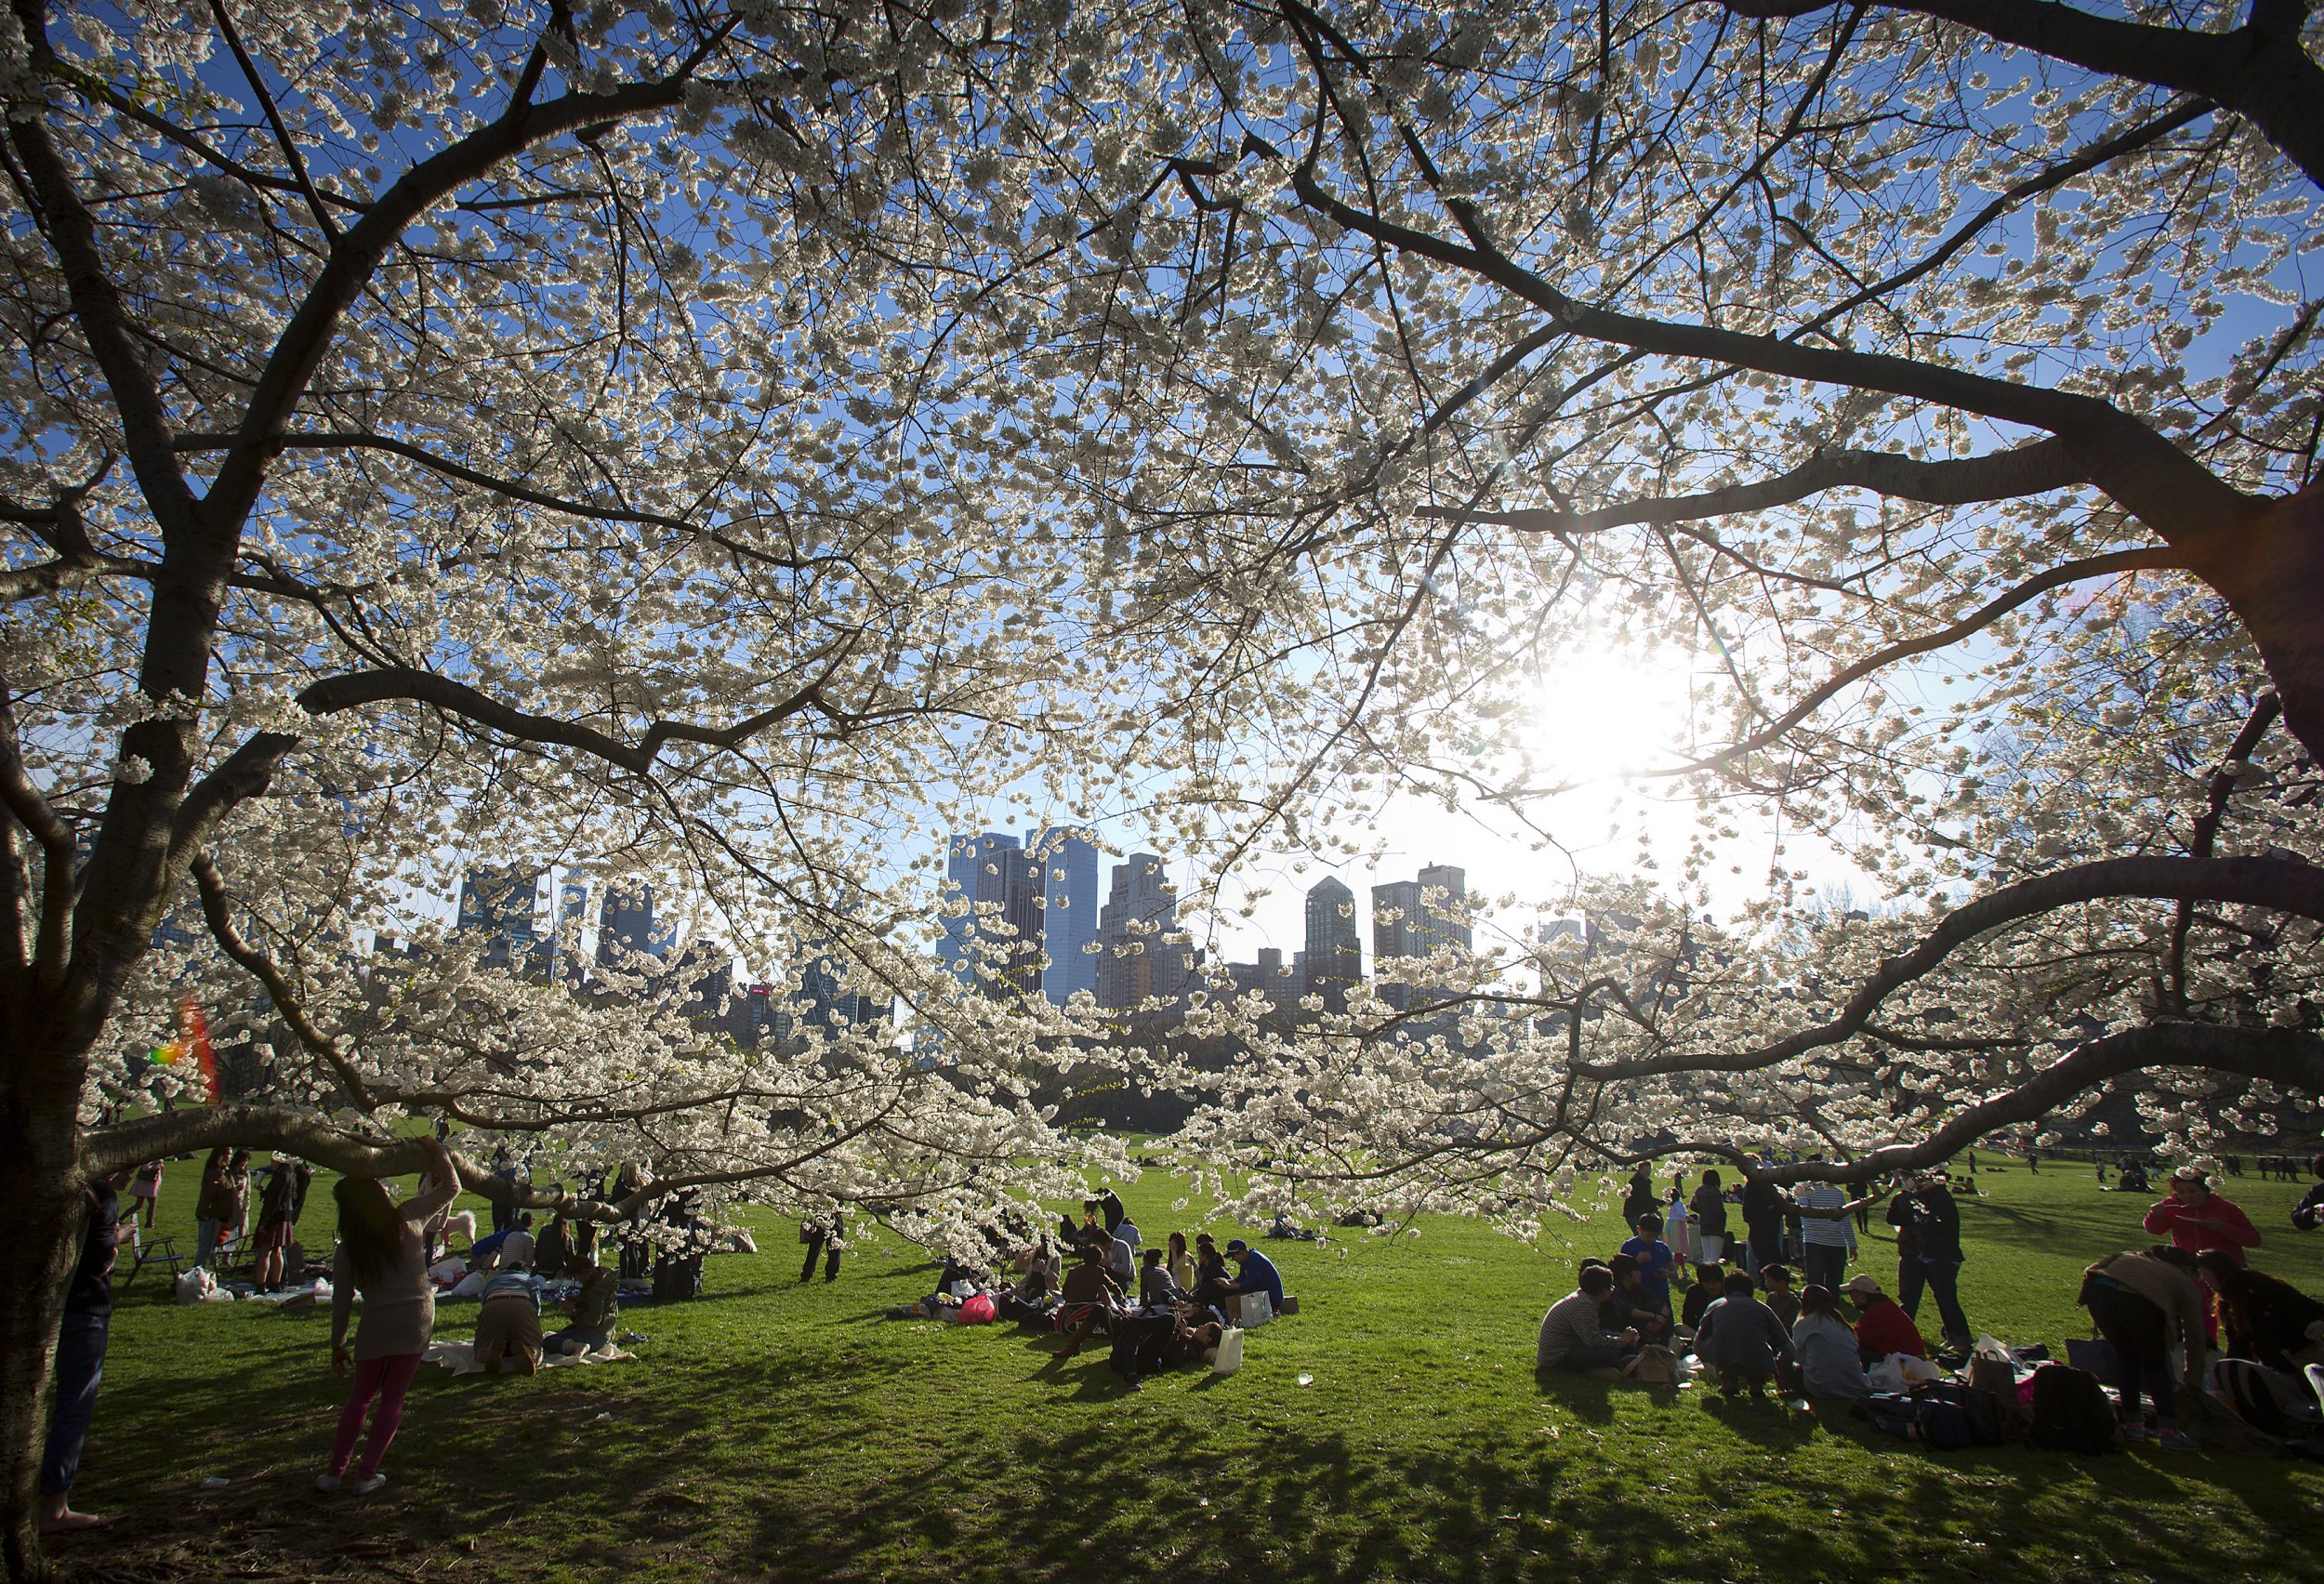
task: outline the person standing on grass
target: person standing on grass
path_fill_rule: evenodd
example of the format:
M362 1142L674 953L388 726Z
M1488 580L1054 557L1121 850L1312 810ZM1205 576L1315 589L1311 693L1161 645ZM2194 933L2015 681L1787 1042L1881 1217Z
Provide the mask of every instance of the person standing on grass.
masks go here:
M1673 1313L1669 1277L1677 1266L1677 1253L1662 1236L1662 1218L1650 1208L1639 1218L1635 1235L1621 1244L1619 1253L1631 1257L1637 1264L1644 1307L1660 1314L1667 1325Z
M1685 1195L1684 1174L1674 1177L1664 1208L1665 1239L1670 1245L1678 1262L1682 1265L1691 1264L1693 1258L1689 1215Z
M2141 1407L2142 1387L2151 1398L2155 1412L2155 1436L2164 1448L2193 1451L2197 1444L2178 1428L2176 1391L2202 1392L2208 1305L2181 1252L2159 1247L2148 1251L2117 1253L2088 1266L2078 1301L2088 1310L2098 1334L2113 1346L2121 1366L2119 1414L2123 1435L2132 1442L2146 1439L2148 1432ZM2169 1355L2174 1346L2185 1350L2184 1381L2173 1384Z
M1720 1265L1724 1250L1727 1217L1725 1201L1717 1169L1707 1169L1690 1202L1693 1232L1698 1264Z
M2172 1246L2195 1256L2210 1251L2224 1251L2238 1264L2248 1263L2246 1250L2262 1243L2261 1235L2243 1210L2214 1191L2214 1182L2199 1165L2187 1164L2172 1171L2168 1196L2150 1207L2142 1222L2149 1234L2169 1236Z
M226 1218L231 1207L231 1193L227 1180L232 1150L223 1145L213 1148L204 1166L196 1204L197 1225L195 1264L205 1267L214 1266Z
M458 1171L442 1141L430 1138L429 1188L399 1208L377 1178L348 1177L337 1183L339 1246L335 1259L331 1347L333 1370L352 1381L325 1470L315 1482L320 1491L337 1491L346 1475L368 1409L377 1401L361 1463L349 1488L360 1496L386 1484L378 1468L396 1433L406 1396L433 1328L434 1295L426 1272L426 1225L448 1208L458 1190ZM364 1302L351 1349L346 1340L353 1297L360 1289Z
M134 1228L119 1217L118 1191L127 1172L89 1183L82 1250L69 1284L56 1345L50 1424L40 1471L41 1505L37 1527L46 1536L99 1527L107 1518L73 1511L68 1501L99 1390L109 1338L112 1274L118 1245L128 1240Z
M1784 1258L1784 1226L1786 1201L1781 1190L1760 1177L1747 1177L1743 1187L1741 1211L1745 1228L1743 1264L1747 1273L1754 1276L1765 1263L1778 1262Z
M278 1153L272 1160L261 1196L253 1280L261 1291L278 1291L286 1282L286 1255L311 1179L311 1168L297 1158Z
M1802 1278L1807 1285L1819 1285L1837 1291L1844 1280L1846 1268L1855 1248L1852 1219L1876 1200L1876 1194L1851 1200L1838 1184L1816 1181L1802 1186L1793 1195L1802 1224L1801 1230Z
M160 1187L166 1168L166 1160L157 1159L144 1163L137 1168L135 1179L129 1190L133 1204L131 1220L141 1221L144 1229L150 1231L153 1224Z
M1886 1217L1897 1230L1899 1306L1907 1318L1916 1318L1923 1287L1934 1294L1946 1342L1965 1353L1974 1344L1974 1334L1958 1294L1958 1279L1964 1260L1960 1239L1959 1208L1940 1173L1909 1178Z
M1630 1181L1622 1205L1622 1214L1626 1225L1635 1234L1642 1218L1655 1209L1656 1202L1653 1187L1650 1163L1641 1162L1636 1167Z
M800 1236L807 1249L799 1280L801 1286L811 1281L819 1257L825 1261L825 1279L827 1284L836 1280L844 1247L843 1217L836 1208L826 1215L816 1217L802 1225Z

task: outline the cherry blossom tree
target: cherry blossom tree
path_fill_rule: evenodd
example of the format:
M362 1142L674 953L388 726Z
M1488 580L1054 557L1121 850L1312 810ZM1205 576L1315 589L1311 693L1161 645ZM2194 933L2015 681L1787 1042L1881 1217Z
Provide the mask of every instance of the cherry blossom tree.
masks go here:
M2319 27L2301 4L2150 7L2119 18L2056 5L1644 5L1451 14L1287 3L1191 120L1217 129L1175 165L1185 318L1213 313L1238 347L1216 361L1207 407L1175 406L1193 466L1217 469L1263 444L1278 534L1248 542L1241 580L1263 587L1344 557L1316 602L1350 639L1314 687L1337 730L1303 765L1525 811L1556 791L1491 724L1595 644L1706 657L1691 732L1650 775L1702 799L1703 837L1655 894L1629 883L1570 902L1617 921L1598 953L1527 940L1518 909L1498 953L1414 967L1414 983L1465 990L1416 1013L1360 1008L1323 1042L1286 1042L1229 1006L1212 1014L1259 1052L1183 1142L1191 1161L1263 1173L1247 1204L1490 1209L1522 1227L1571 1192L1578 1168L1653 1148L1733 1157L1789 1146L1835 1157L1777 1173L1867 1179L2133 1085L2172 1147L2195 1150L2324 1083L2312 972L2324 904L2312 809L2324 730L2324 488L2316 481ZM1887 887L1876 917L1816 921L1780 849L1762 904L1714 923L1701 916L1739 808L1838 847ZM1256 335L1272 366L1256 387L1236 365Z

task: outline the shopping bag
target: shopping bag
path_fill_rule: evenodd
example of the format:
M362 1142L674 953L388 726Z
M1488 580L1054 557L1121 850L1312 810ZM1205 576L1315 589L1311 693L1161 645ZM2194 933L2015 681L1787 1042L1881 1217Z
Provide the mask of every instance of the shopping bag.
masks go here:
M1213 1364L1213 1373L1218 1376L1231 1376L1242 1366L1244 1355L1244 1333L1240 1328L1227 1327L1221 1334Z
M1245 1329L1256 1328L1268 1323L1274 1316L1271 1300L1266 1292L1259 1291L1241 1294L1238 1309L1238 1324Z

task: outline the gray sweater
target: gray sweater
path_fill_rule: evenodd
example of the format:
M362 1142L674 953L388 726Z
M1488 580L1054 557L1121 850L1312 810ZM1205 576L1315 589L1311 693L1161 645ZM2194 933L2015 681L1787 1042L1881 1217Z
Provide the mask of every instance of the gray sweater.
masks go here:
M1605 1331L1600 1322L1600 1300L1577 1290L1553 1303L1542 1320L1537 1341L1537 1368L1544 1368L1557 1365L1577 1349L1618 1347L1621 1337Z
M395 1253L375 1281L363 1290L363 1307L352 1351L357 1361L423 1353L429 1340L434 1317L434 1293L426 1273L424 1227L429 1219L448 1208L459 1190L456 1181L429 1188L400 1208L401 1239ZM357 1284L344 1244L334 1256L332 1345L336 1349L345 1339Z

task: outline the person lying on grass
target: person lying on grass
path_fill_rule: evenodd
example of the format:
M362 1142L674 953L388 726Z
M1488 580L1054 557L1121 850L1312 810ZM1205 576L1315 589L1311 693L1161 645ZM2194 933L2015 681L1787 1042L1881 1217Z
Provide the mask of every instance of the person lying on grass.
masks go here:
M1543 1317L1537 1339L1537 1372L1572 1372L1610 1371L1617 1368L1625 1355L1638 1348L1640 1338L1635 1328L1617 1333L1606 1330L1600 1320L1601 1306L1614 1290L1615 1277L1603 1264L1590 1263L1580 1269L1577 1289L1553 1303Z
M1706 1366L1715 1372L1722 1393L1748 1390L1755 1396L1761 1395L1781 1363L1796 1363L1796 1355L1783 1322L1756 1297L1753 1279L1745 1272L1732 1270L1723 1278L1723 1297L1706 1311L1696 1340L1696 1352Z

